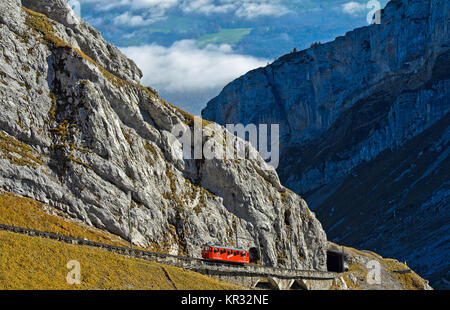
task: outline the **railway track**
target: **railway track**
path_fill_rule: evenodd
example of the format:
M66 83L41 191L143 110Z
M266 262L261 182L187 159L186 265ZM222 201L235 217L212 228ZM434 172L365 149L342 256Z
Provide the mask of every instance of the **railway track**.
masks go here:
M77 238L46 232L31 229L20 227L0 224L0 231L5 231L22 234L30 236L39 237L58 241L73 245L79 245L90 246L110 251L115 253L122 254L135 257L149 258L149 257L153 258L158 261L160 259L168 259L166 260L174 259L184 261L196 262L204 260L197 258L192 258L186 257L147 251L136 249L134 249L96 242L90 240Z
M130 257L143 259L195 271L209 271L236 272L242 274L265 276L275 276L285 278L290 278L299 277L313 279L330 279L335 277L334 273L326 272L328 271L306 270L289 269L252 265L248 265L226 264L198 258L179 256L128 248L101 243L83 239L46 232L20 227L0 224L0 231L6 231L35 237L39 237L58 241L73 245L80 245L89 246L109 251L118 254Z

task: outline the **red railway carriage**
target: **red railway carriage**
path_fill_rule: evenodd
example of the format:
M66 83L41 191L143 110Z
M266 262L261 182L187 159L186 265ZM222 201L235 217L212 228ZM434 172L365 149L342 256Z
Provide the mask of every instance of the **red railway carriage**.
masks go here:
M209 244L205 244L202 248L202 257L206 259L222 261L236 263L245 263L243 264L249 263L250 259L249 255L249 251L244 250L235 248L225 247L218 245Z

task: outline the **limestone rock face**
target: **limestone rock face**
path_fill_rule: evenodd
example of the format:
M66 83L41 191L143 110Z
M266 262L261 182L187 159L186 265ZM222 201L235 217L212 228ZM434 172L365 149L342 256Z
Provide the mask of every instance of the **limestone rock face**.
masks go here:
M152 89L138 85L142 72L117 49L103 40L97 31L82 21L66 20L70 10L63 0L26 1L2 0L0 6L0 187L4 190L32 198L49 204L86 223L127 238L130 232L128 223L129 191L132 199L131 210L132 234L134 244L176 254L199 257L202 243L212 242L230 246L235 245L235 230L239 237L239 246L244 248L261 247L264 264L275 266L291 266L291 251L293 267L308 269L326 270L326 236L319 222L309 210L303 199L282 187L275 170L269 168L259 156L252 160L186 160L181 145L171 130L176 126L184 131L191 130L193 117L167 103ZM226 132L218 124L209 124L214 132Z
M449 157L450 65L449 2L440 0L392 0L381 13L381 23L357 29L328 43L317 45L309 49L283 56L269 66L252 71L226 86L219 96L210 101L202 114L204 118L221 124L250 123L280 124L281 138L281 161L278 170L282 184L302 195L317 214L331 240L356 247L370 249L411 263L417 271L432 280L433 285L442 285L442 273L450 280L448 258L449 253L450 215L448 208L450 161Z
M43 14L62 25L61 30L67 32L67 42L76 48L78 48L100 65L107 70L118 77L138 83L142 77L142 73L135 63L126 57L116 48L111 44L103 40L99 31L92 27L82 19L76 16L65 0L48 0L44 1L28 0L23 0L22 3L26 8Z

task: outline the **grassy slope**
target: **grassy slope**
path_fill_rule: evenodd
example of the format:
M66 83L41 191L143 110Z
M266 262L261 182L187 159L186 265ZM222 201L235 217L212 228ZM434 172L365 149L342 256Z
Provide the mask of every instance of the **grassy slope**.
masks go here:
M0 288L15 289L124 289L128 288L145 289L169 289L174 287L166 277L164 271L170 276L174 277L173 281L177 289L236 289L241 287L214 280L196 273L185 271L181 269L141 260L129 258L94 248L83 246L74 246L55 241L32 237L6 232L0 232ZM72 219L48 214L46 210L56 211L41 203L7 193L0 193L0 223L33 229L121 246L127 246L128 242L114 235L87 226ZM57 47L73 48L56 36L50 21L43 15L23 8L27 13L27 24L31 28L42 34L42 42ZM78 287L68 286L65 280L68 270L66 266L67 262L73 259L78 260L82 266L82 284ZM91 59L78 50L74 49L77 54L97 66L102 73L118 87L132 85L116 77L98 65ZM7 159L14 160L18 158L9 156L11 152L24 147L20 142L10 141L2 138ZM21 164L35 164L26 162ZM134 86L144 88L139 85Z
M28 198L20 197L10 193L0 193L0 224L15 226L58 234L82 239L86 239L97 242L120 246L129 246L129 243L119 237L101 230L90 227L80 222L54 215L49 214L46 209L56 212L57 211L41 203Z
M163 290L174 289L173 285L165 275L164 270L177 289L191 289L195 290L210 289L239 289L240 287L222 282L199 274L181 269L139 259L133 259L91 247L71 245L51 240L1 231L0 236L0 289L108 289L150 289ZM67 263L72 260L77 260L81 266L81 284L69 285L66 280L67 275L70 270L66 267Z
M162 267L167 272L177 289L240 289L240 287L226 283L192 272L177 268L139 259L134 259L87 246L76 246L45 239L0 231L0 289L173 289L172 285L165 276ZM33 229L80 238L84 238L94 241L121 246L128 246L127 242L119 237L74 221L69 219L49 214L45 209L50 207L31 199L20 197L10 193L0 193L0 223ZM71 260L77 260L81 263L82 281L81 285L73 286L66 283L66 276L69 271L65 265Z
M364 257L370 260L379 261L382 272L382 282L391 282L384 288L396 289L393 287L398 287L398 289L411 290L422 290L427 284L427 282L412 270L408 273L399 273L398 271L408 270L410 268L405 264L393 259L385 258L373 252L367 251L362 251L349 247L343 247L346 254L356 258L357 257ZM357 260L349 264L349 271L341 274L349 289L353 290L372 289L374 288L367 284L367 277L369 270ZM349 278L351 273L358 281L355 283ZM328 243L338 246L331 242Z

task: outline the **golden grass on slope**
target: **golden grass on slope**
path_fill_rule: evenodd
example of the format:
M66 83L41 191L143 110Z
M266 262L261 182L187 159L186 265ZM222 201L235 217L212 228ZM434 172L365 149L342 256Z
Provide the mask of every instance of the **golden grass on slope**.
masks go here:
M150 289L157 290L175 289L164 273L164 268L171 278L177 289L241 289L238 286L218 281L199 274L181 269L139 259L130 258L91 247L71 245L52 240L0 231L0 289L51 289L66 290L79 289L83 290L92 289L96 290L111 289ZM66 278L71 270L67 268L67 263L72 260L79 261L81 268L81 284L68 284Z
M364 289L357 284L359 283L354 283L351 279L350 281L349 275L352 274L357 278L355 279L366 279L367 275L367 271L360 263L349 264L349 271L343 274L343 278L348 288L352 290L360 290Z
M13 137L5 135L4 133L0 132L0 156L1 156L9 160L10 163L17 165L30 167L35 168L39 165L42 165L42 161L39 157L35 155L33 149L26 144L22 142L17 140Z
M400 282L404 289L409 290L418 290L423 289L426 284L424 279L423 279L417 274L413 271L406 273L397 273L400 271L406 270L409 268L405 264L401 263L396 260L392 259L382 259L381 263L385 270L389 272L393 278Z
M364 256L372 260L378 261L383 269L406 290L420 290L427 286L426 281L413 271L405 273L399 273L399 271L404 271L410 269L406 265L394 259L384 258L376 253L369 251L363 251L348 247L344 247L345 252L355 255ZM365 279L367 275L367 270L359 263L349 264L349 271L344 274L344 279L348 287L352 289L361 289L359 286L354 284L348 277L350 273L354 274L359 279Z
M120 246L129 246L129 243L117 236L98 229L93 228L83 224L69 221L57 216L48 214L44 209L45 205L32 199L20 197L11 193L0 193L0 224L15 226L63 235L82 239L86 239L97 242Z

